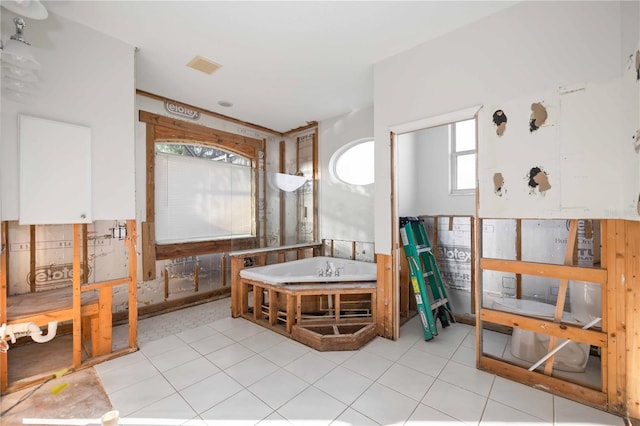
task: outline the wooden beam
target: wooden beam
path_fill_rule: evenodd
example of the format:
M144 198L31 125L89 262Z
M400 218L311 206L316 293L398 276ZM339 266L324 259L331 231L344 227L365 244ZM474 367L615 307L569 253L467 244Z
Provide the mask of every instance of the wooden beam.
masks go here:
M156 245L156 260L175 259L175 258L215 253L222 253L234 250L243 250L256 248L257 244L257 237L242 238L206 241L187 243L183 243Z
M521 261L485 258L480 259L481 270L492 270L505 272L520 273L524 275L530 275L591 282L603 284L607 282L607 270L581 267Z
M81 271L80 260L81 224L73 224L73 275L72 279L73 291L72 305L73 313L73 368L79 368L82 362L82 341L81 324L82 320L81 313Z
M82 271L83 269L82 276L82 283L85 284L88 282L89 276L89 269L88 246L88 228L85 222L82 226Z
M137 253L135 248L137 239L137 234L136 219L131 219L126 222L127 230L127 240L129 268L129 277L130 281L128 291L128 297L129 345L130 348L137 348L138 316L138 310L137 305L138 299L137 276Z
M626 404L628 416L640 420L640 222L632 221L626 221L626 230L625 234L626 244L626 290L625 294L626 316L626 392Z
M279 241L280 245L286 245L286 200L285 195L283 191L279 191L279 232L280 236ZM286 173L285 163L286 161L286 145L284 140L281 140L279 146L279 161L278 165L280 173Z
M155 223L155 125L147 123L146 130L146 148L145 146L146 159L146 222Z
M154 136L155 139L192 139L196 136L197 140L205 138L209 141L216 143L227 142L241 146L249 146L253 149L260 149L262 145L262 139L248 137L181 120L163 116L140 110L139 113L139 121L154 125L156 126ZM227 148L232 150L232 145Z
M8 229L8 222L2 221L0 224L0 324L7 324L7 296L8 292L7 279L7 267L8 269L7 254L9 250L7 231ZM7 352L0 351L0 394L4 394L8 387L8 361ZM4 338L4 336L0 336L0 338Z
M142 222L142 277L143 281L150 281L156 279L156 257L155 234L155 222Z
M607 396L603 392L565 380L546 375L536 372L531 372L524 368L484 355L480 359L480 369L490 372L514 381L546 391L552 390L554 394L581 402L603 410L607 410Z
M564 265L572 265L574 262L574 255L577 244L576 243L578 224L578 220L570 220L570 224L565 252ZM560 283L554 316L554 321L558 323L562 321L568 286L569 278L562 278ZM555 355L553 355L547 359L544 371L546 375L551 375L552 372ZM552 334L548 346L548 353L555 349L557 341L557 337Z
M516 221L516 240L515 245L516 253L516 259L514 260L521 261L522 259L522 219L518 218ZM522 274L516 272L516 299L522 299Z
M36 225L29 225L30 233L30 265L29 282L30 292L33 293L36 291L36 238Z
M282 136L289 136L293 134L305 131L313 128L317 128L319 122L315 121L311 121L307 124L290 130L283 133Z
M562 324L551 321L533 317L529 317L511 313L484 308L480 310L481 320L506 326L539 333L543 333L550 336L564 338L598 347L607 348L607 337L606 333L593 330L584 330L580 327Z

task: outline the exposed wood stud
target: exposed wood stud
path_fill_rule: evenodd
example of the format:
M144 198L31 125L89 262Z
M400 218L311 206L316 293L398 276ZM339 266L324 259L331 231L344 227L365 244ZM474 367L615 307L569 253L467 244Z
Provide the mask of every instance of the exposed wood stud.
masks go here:
M81 282L80 277L81 273L80 262L80 252L81 230L79 224L73 224L73 276L72 278L73 292L72 306L73 310L73 367L76 368L80 367L82 361L81 356L82 345L81 340L82 336L81 331Z
M36 256L36 225L29 225L30 233L30 265L29 282L30 292L32 293L36 292L36 265L37 261Z
M88 282L89 276L89 268L88 245L88 227L85 222L82 226L82 271L83 269L82 278L82 283L85 284Z
M522 260L522 219L518 218L516 221L516 239L515 243L516 257L517 262ZM516 272L516 299L522 299L522 274Z

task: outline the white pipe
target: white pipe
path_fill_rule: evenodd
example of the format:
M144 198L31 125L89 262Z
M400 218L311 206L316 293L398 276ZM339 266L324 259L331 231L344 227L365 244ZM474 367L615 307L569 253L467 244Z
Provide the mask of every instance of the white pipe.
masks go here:
M10 337L11 343L16 343L16 337L29 336L37 343L43 343L51 341L55 337L57 330L57 321L48 322L47 334L43 336L42 331L38 325L32 322L26 323L3 325L1 329L2 333L0 337L3 341L7 335Z
M564 342L548 353L542 358L528 369L530 371L534 370L552 356L560 350L569 343L572 341L570 339L566 339ZM587 330L599 322L600 322L601 318L596 318L590 322L583 327L582 328L583 330Z

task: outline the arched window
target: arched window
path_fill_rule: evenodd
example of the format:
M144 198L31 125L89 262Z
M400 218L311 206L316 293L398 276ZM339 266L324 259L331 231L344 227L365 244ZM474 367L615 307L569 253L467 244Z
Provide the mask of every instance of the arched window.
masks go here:
M334 178L343 183L350 185L368 185L374 183L374 141L370 138L366 138L350 142L334 153L330 161L330 172Z

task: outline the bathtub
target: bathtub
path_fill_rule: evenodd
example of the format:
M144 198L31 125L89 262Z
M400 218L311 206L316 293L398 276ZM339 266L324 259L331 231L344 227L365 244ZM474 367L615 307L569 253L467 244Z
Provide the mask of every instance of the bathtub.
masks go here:
M241 278L268 283L274 285L281 285L317 282L327 283L334 282L350 282L377 281L377 268L375 263L366 262L322 256L308 258L270 265L247 268L240 271ZM333 272L327 277L326 270L338 271L338 273Z

